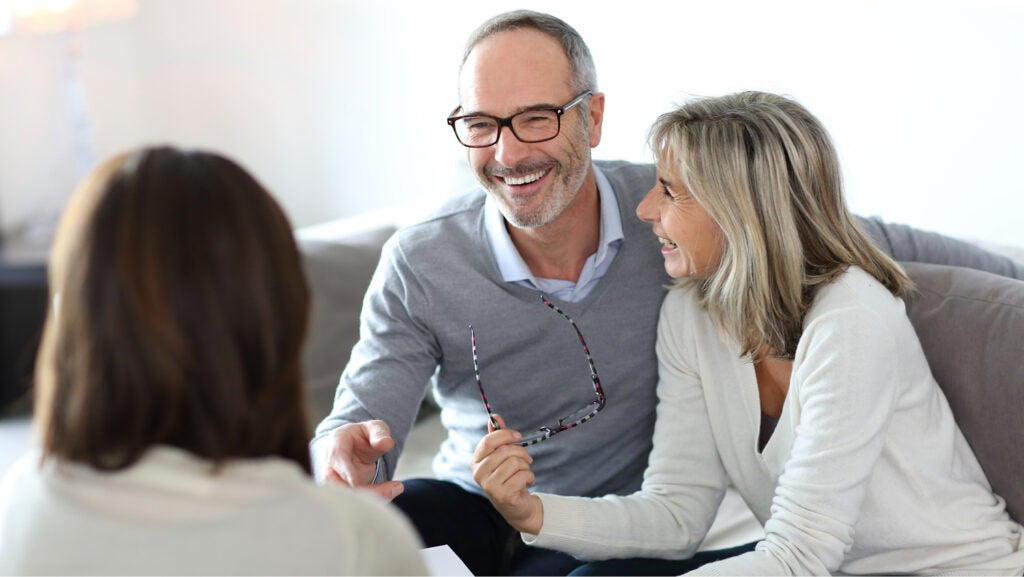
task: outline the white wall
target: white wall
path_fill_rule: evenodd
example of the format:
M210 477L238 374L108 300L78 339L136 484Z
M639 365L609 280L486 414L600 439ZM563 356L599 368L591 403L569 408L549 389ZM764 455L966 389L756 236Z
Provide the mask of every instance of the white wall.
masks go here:
M686 97L752 88L779 91L798 98L827 123L843 158L851 204L856 211L959 236L1024 246L1022 167L1024 119L1018 105L1024 86L1024 2L985 0L953 3L868 0L829 1L643 0L612 4L580 0L512 1L432 0L140 0L135 18L86 28L79 36L78 62L97 158L143 143L164 142L217 149L237 158L274 191L297 226L413 202L434 203L469 182L461 168L463 153L443 119L457 103L456 72L465 36L483 19L506 8L529 7L557 14L576 26L591 45L607 100L605 134L595 157L650 160L644 144L647 125L659 114ZM73 138L61 66L66 54L61 35L0 36L0 223L7 229L36 216L56 213L77 179Z

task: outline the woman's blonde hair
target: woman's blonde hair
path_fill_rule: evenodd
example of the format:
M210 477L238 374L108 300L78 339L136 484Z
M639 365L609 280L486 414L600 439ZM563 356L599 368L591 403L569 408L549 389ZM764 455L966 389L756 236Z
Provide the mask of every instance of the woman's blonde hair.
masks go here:
M778 95L760 92L744 92L736 94L695 100L661 116L651 128L649 141L663 170L677 173L693 196L719 225L726 241L720 267L708 278L679 284L697 283L701 302L720 329L739 341L743 354L758 357L766 350L781 358L793 357L802 331L802 322L818 290L853 264L865 270L896 296L904 296L913 284L896 262L874 245L858 225L845 204L839 162L830 138L822 124L799 103Z

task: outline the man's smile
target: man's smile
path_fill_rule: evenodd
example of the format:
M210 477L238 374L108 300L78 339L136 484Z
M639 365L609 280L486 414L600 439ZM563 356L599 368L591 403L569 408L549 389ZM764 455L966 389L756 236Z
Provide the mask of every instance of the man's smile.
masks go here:
M533 173L521 176L509 176L501 177L508 186L520 186L534 182L544 177L551 169L546 169L539 171Z

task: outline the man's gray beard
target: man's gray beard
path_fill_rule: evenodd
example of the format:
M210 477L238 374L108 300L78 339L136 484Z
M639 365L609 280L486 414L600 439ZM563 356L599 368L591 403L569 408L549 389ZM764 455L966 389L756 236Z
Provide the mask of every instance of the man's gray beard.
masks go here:
M544 226L557 219L571 202L575 195L573 193L570 198L566 200L563 194L555 198L559 202L555 205L545 205L541 210L529 213L525 213L517 212L502 199L498 201L498 207L507 222L518 228L532 228Z
M553 198L554 204L547 204L538 211L525 214L516 212L513 206L506 205L506 199L486 188L488 192L496 202L499 209L506 221L517 228L533 228L545 226L558 218L574 200L585 179L589 167L587 163L580 161L577 174L560 175L561 180L558 192Z
M549 169L554 170L559 169L561 192L553 197L554 205L546 205L537 212L530 214L516 214L513 206L506 205L504 198L498 193L491 190L491 184L487 179L478 177L484 188L496 203L500 211L507 222L518 228L533 228L545 226L558 218L574 200L585 180L591 165L592 161L586 154L580 152L580 146L573 146L571 162L576 165L576 170L573 174L560 172L566 165L559 163ZM589 131L588 123L580 125L573 139L574 144L584 143L581 146L586 146L586 140Z

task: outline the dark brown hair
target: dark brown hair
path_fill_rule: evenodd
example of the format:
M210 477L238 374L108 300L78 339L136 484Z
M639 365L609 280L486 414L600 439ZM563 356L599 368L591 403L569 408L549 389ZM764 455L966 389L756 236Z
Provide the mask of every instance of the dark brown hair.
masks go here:
M108 160L87 177L73 197L58 230L50 266L51 301L37 367L37 423L42 432L43 453L111 471L132 465L151 445L175 446L217 463L233 458L281 456L310 469L300 353L308 323L309 291L289 221L271 195L242 167L219 154L162 147L144 149Z

